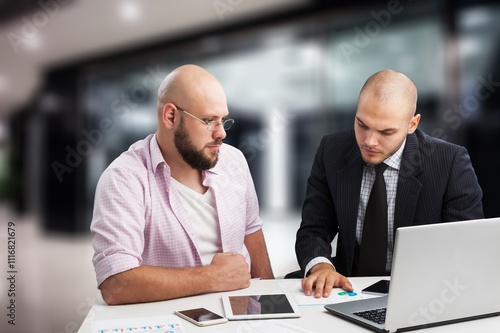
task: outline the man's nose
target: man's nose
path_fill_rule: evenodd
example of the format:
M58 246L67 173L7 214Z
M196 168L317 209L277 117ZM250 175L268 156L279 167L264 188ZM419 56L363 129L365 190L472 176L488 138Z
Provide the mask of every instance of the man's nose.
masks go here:
M226 131L223 126L224 126L223 124L219 124L219 125L213 133L213 137L214 139L218 139L222 140L227 136Z
M378 145L378 141L377 134L370 130L370 131L367 132L365 136L365 144L368 146L374 146Z

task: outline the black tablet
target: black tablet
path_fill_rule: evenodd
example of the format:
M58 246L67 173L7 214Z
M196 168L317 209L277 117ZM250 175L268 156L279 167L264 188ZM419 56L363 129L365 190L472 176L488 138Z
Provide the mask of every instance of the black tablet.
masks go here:
M297 305L289 294L283 293L278 293L276 294L259 294L237 295L226 295L222 296L222 300L225 312L225 316L230 320L266 319L267 318L289 318L300 317L301 313Z

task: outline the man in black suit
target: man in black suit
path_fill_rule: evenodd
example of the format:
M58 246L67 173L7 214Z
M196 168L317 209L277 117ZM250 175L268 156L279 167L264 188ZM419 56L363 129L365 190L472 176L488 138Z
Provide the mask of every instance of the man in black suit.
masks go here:
M353 130L325 136L317 151L308 183L306 197L303 205L301 225L297 233L296 252L301 271L305 274L302 284L304 294L316 297L328 297L333 287L339 287L352 291L352 286L346 276L379 275L390 275L394 237L397 227L483 218L482 192L466 149L429 136L417 128L421 117L416 111L417 91L413 81L403 74L392 70L383 70L372 75L366 82L360 92ZM366 254L368 245L375 238L372 233L364 237L363 232L366 214L370 192L375 180L375 168L383 162L386 169L381 170L385 183L385 190L383 202L387 201L383 229L387 237L378 237L375 243L384 241L383 263L382 274L370 274L360 259L364 243ZM336 258L331 259L331 242L338 233Z

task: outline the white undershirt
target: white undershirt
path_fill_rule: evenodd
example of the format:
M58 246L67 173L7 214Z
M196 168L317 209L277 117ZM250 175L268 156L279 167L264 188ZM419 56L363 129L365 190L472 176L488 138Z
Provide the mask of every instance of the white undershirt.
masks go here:
M216 253L222 252L219 221L215 203L215 199L210 189L204 194L199 193L186 186L172 178L181 198L181 202L185 209L189 220L192 223L195 234L195 241L200 254L203 265L209 265L213 257Z

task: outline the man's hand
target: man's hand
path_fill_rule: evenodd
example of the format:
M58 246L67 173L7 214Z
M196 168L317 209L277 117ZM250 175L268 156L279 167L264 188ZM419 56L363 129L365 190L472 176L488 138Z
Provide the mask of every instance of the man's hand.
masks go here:
M330 264L324 263L320 263L311 268L309 276L302 280L302 289L305 295L309 296L313 294L313 288L314 290L314 298L329 297L330 294L333 287L340 287L347 291L353 291L352 285L346 277L336 272Z
M212 272L211 277L215 287L215 290L220 291L234 290L249 287L251 276L249 271L249 267L242 255L225 252L226 253L219 253L214 256L209 267L210 267Z

